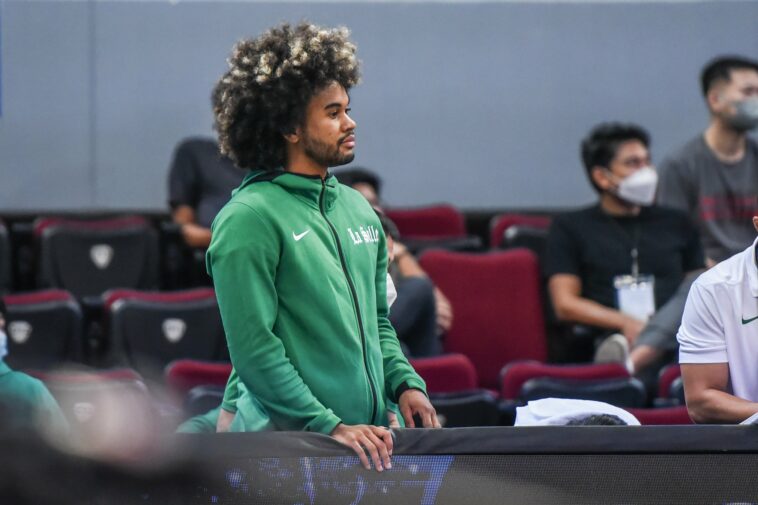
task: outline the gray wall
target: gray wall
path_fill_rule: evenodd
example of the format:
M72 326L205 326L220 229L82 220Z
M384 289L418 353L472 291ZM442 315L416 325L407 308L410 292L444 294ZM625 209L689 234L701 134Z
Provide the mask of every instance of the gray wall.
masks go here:
M364 83L353 91L353 111L358 124L357 162L378 170L386 181L386 199L393 204L421 204L444 200L466 208L507 207L565 207L584 203L594 198L578 161L578 141L595 122L611 119L635 121L651 129L656 159L701 130L707 119L696 81L701 64L716 54L733 51L758 57L758 2L504 2L414 3L402 2L270 3L248 2L91 2L2 0L0 4L3 103L0 121L0 211L88 209L164 209L165 181L173 147L183 136L212 133L209 94L235 39L255 35L278 21L307 19L326 25L345 24L351 28L363 63Z

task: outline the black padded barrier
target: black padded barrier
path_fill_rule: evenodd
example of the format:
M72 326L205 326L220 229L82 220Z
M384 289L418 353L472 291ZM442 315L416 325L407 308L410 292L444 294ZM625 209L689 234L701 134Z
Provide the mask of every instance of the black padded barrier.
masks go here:
M113 474L113 468L95 469L92 460L60 461L41 450L21 452L28 456L33 453L45 478L35 481L49 485L61 479L59 472L70 482L76 482L76 474L82 474L80 484L58 494L59 499L80 492L77 503L246 504L710 504L758 504L758 478L755 473L758 456L758 428L750 426L702 426L604 427L503 427L397 431L392 469L382 473L362 469L356 456L327 436L304 433L263 433L177 436L172 468ZM0 503L8 503L3 474L19 472L19 459L3 451L4 472L0 474ZM83 490L96 489L99 501L91 501ZM26 473L35 471L33 466L26 465Z

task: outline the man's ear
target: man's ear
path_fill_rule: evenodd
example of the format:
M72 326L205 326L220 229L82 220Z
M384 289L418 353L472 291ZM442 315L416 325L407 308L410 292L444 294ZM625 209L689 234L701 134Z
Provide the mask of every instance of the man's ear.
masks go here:
M301 134L301 129L299 126L289 131L282 134L286 142L293 144L295 144L299 142Z
M758 216L754 216L752 219L753 225L757 232L758 230Z
M707 94L707 104L711 112L722 110L724 105L725 100L720 86L714 86Z
M600 188L604 190L608 190L612 185L612 183L605 168L600 166L594 166L591 171L591 177L594 183Z

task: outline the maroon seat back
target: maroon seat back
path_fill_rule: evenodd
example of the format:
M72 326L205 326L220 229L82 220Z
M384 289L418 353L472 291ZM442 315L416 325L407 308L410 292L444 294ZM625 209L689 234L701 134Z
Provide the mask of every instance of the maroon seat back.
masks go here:
M419 375L423 378L427 386L427 390L430 394L437 393L449 393L463 391L468 391L478 388L478 377L473 363L465 356L461 354L448 354L440 356L425 358L416 358L409 361Z
M422 268L427 272L435 284L450 300L454 313L453 324L445 339L445 352L461 353L472 361L480 378L480 387L497 389L500 369L511 361L529 359L546 360L546 341L540 290L540 276L536 258L532 253L526 250L516 250L480 255L433 250L426 253L420 259Z
M182 398L192 389L198 386L212 385L215 386L225 386L232 371L232 365L228 363L211 362L194 360L176 360L167 365L164 372L165 382L168 389L177 397Z
M13 368L46 367L60 365L68 361L80 361L83 357L83 318L81 309L77 302L69 292L61 290L44 290L3 296L7 308L6 323L9 353L6 359Z
M165 366L172 361L182 358L211 361L228 359L225 335L214 291L210 287L190 290L173 292L145 292L130 290L118 290L105 293L103 297L107 320L106 324L111 358L114 362L125 362L145 375L152 377L162 374Z
M671 399L670 393L672 384L681 376L680 364L672 364L665 367L660 371L658 381L658 398Z
M533 228L545 229L549 228L551 221L550 217L536 215L514 214L502 214L492 218L490 225L490 248L499 248L503 240L505 231L512 226L518 225L523 226L527 226Z
M531 361L510 363L502 369L500 391L503 398L511 400L515 400L519 398L522 387L528 380L543 378L562 379L578 381L595 381L605 379L613 379L630 378L629 373L625 367L617 363L577 365L554 365Z
M415 208L398 208L386 210L386 214L396 225L400 233L402 240L413 239L456 238L461 238L466 236L465 220L460 211L453 206L443 205Z
M677 407L657 408L631 409L626 409L638 419L642 425L681 425L694 424L691 419L685 406L675 406Z
M60 406L74 434L82 434L88 437L96 437L109 427L118 427L118 433L130 443L130 431L143 432L158 429L158 413L148 389L139 373L134 370L126 368L82 371L72 370L45 372L31 370L26 373L43 381Z
M147 289L155 288L158 282L159 256L157 233L144 218L135 215L119 218L87 221L56 218L42 218L35 223L34 232L38 247L39 268L37 282L39 287L54 287L69 290L77 297L99 295L109 289L122 287L126 288Z

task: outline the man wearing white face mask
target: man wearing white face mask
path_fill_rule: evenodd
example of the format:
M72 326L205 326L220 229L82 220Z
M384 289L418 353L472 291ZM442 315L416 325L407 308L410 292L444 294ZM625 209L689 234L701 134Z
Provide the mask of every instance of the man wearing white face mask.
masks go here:
M758 62L742 57L729 56L716 58L706 65L701 74L701 88L710 113L710 124L703 134L698 135L662 163L659 203L685 210L699 226L708 265L711 266L745 249L753 240L754 232L748 220L758 212L758 143L748 136L748 132L758 127Z
M546 268L549 279L549 290L556 314L560 320L577 324L569 361L581 361L590 358L597 345L605 339L596 358L600 361L624 360L631 371L637 372L661 360L667 352L672 355L677 346L675 337L686 295L687 284L678 292L688 274L703 267L703 256L697 231L683 212L653 205L658 175L651 165L648 134L639 126L611 123L595 127L582 143L582 159L591 183L599 194L599 203L556 217L550 231L546 253Z

